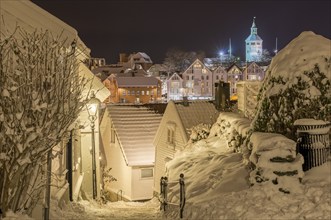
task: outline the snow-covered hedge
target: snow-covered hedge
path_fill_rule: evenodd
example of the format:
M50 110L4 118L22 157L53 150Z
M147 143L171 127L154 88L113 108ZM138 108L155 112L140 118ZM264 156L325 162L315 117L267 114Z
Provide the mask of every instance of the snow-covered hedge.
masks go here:
M296 141L294 121L303 118L309 118L320 119L326 121L330 120L331 104L331 73L330 40L312 32L303 32L276 55L273 59L267 71L266 77L258 97L259 103L256 116L253 121L253 125L254 131L280 133Z
M211 128L209 136L220 136L218 137L224 136L228 143L228 147L235 152L239 152L244 154L244 158L248 159L249 154L246 143L245 145L246 140L250 133L250 127L251 121L248 119L237 113L224 112L219 115L216 123Z

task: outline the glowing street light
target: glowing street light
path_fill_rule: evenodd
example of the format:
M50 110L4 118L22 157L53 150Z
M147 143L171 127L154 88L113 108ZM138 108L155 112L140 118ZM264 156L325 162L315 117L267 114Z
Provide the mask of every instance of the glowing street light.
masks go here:
M222 66L223 55L224 55L223 51L221 51L219 52L221 64Z
M93 194L93 199L96 199L97 197L97 187L96 168L96 163L95 140L95 122L98 118L98 111L100 103L100 100L95 97L94 91L91 91L91 97L89 101L86 106L87 107L88 115L89 115L88 118L91 123L90 126L91 126L92 144L92 174Z

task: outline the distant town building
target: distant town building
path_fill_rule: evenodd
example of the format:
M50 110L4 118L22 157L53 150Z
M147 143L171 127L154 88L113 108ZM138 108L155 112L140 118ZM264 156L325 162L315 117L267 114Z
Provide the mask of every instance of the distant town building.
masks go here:
M257 31L257 27L255 23L255 18L254 16L251 29L251 33L247 38L245 41L246 45L246 62L250 62L254 61L257 62L261 61L262 55L262 51L263 49L262 44L263 40L258 36Z
M126 69L130 68L131 69L140 68L137 66L139 66L146 71L153 65L153 63L151 59L146 53L142 52L137 52L139 53L133 53L129 55L122 53L120 55L120 60L118 64L123 66Z
M106 101L108 103L149 103L162 101L161 100L162 82L158 79L154 77L136 76L116 76L113 74L103 81L104 85L111 91L111 94Z
M182 86L186 89L182 92L184 92L184 96L186 96L191 100L202 99L204 100L213 99L213 74L211 70L207 67L198 59L197 59L183 72L182 76L184 85Z

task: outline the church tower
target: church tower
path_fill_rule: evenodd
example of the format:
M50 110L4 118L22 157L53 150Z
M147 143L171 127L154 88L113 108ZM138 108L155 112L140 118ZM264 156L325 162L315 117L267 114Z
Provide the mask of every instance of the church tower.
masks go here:
M263 40L258 36L257 32L257 28L255 22L256 17L254 17L251 29L251 33L247 38L245 41L246 45L246 62L250 62L255 61L257 62L261 60L262 54L262 44Z

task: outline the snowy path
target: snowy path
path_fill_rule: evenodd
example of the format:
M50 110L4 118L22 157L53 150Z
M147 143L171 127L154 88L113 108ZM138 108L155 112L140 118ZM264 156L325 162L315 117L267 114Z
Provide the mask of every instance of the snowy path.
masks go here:
M70 219L74 220L81 219L88 220L111 219L115 220L120 219L135 219L139 220L144 219L162 219L162 215L159 210L159 203L157 199L150 200L152 201L141 203L143 202L124 202L122 201L118 202L114 202L101 205L96 203L91 203L87 201L83 201L76 203L71 203L66 206L64 210L56 210L51 213L51 219L57 220L60 219Z

